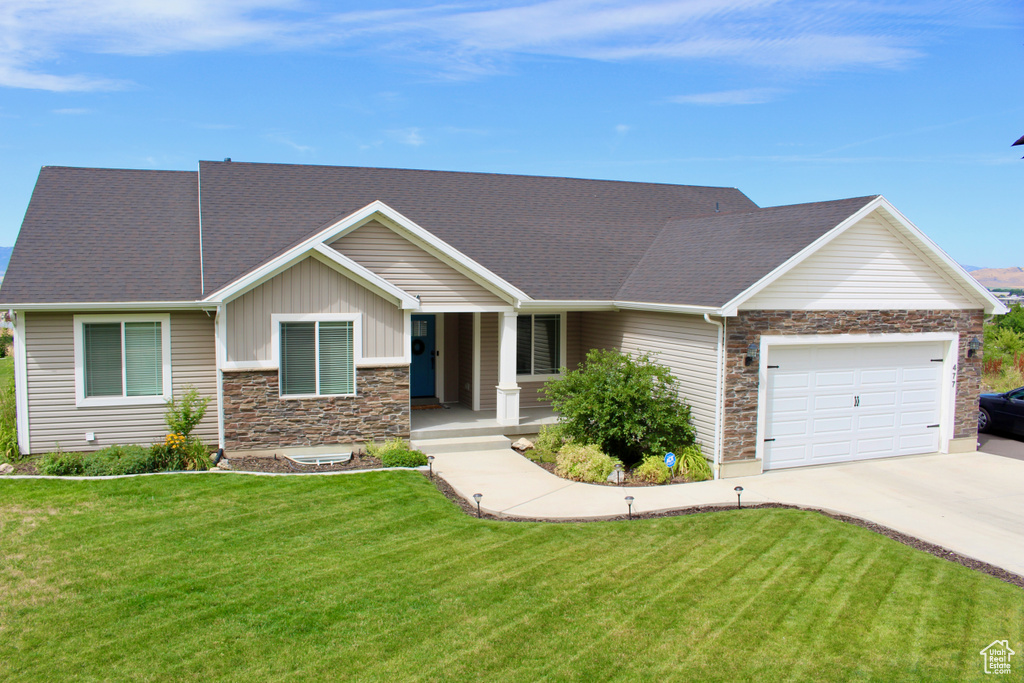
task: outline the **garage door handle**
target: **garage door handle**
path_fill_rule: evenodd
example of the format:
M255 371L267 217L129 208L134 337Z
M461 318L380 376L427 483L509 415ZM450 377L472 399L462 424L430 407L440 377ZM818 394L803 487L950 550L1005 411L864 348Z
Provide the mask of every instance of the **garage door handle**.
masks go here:
M927 428L937 428L941 425L937 424L930 424L932 425L927 425L926 429Z
M764 442L773 442L777 439L773 438L768 438L764 439Z
M854 399L854 407L859 407L860 402L860 398L859 396L855 396Z

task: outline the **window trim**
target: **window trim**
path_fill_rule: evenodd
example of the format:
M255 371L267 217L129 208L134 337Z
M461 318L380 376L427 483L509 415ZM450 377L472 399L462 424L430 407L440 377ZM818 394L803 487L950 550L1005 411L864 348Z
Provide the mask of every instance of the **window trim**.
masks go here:
M278 396L280 400L295 400L346 397L350 398L358 396L358 368L362 355L361 313L347 313L345 314L272 314L271 349L273 366L277 368L279 381L279 392ZM282 322L351 322L353 326L353 355L352 359L353 385L353 393L347 394L281 394L280 383L281 364L280 349L280 330ZM317 353L316 376L319 385L319 354ZM318 326L314 338L317 352L319 343Z
M73 315L75 390L76 407L134 406L147 405L162 405L172 398L173 391L172 380L170 314L165 314ZM85 364L84 323L122 323L121 333L122 345L124 344L124 329L122 325L127 322L159 322L161 327L162 394L147 396L121 396L85 397ZM127 389L122 381L122 391L126 393ZM125 360L122 356L122 374Z
M559 367L567 367L567 312L558 312L559 318ZM546 381L554 379L558 379L562 377L560 371L555 373L539 374L517 374L516 377L517 382L525 382ZM555 313L540 312L536 313L519 313L520 318L528 316L533 320L536 315L551 315ZM531 347L531 369L534 362L534 349ZM535 339L535 335L531 335L531 339Z

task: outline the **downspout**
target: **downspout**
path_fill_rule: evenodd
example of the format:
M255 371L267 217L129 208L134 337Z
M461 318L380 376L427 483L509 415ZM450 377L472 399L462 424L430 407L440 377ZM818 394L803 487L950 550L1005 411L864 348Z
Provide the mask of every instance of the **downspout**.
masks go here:
M719 479L721 466L723 446L722 442L723 436L723 427L722 422L723 418L724 386L723 376L725 361L725 326L723 322L713 320L708 313L704 313L704 320L718 328L718 340L716 366L716 381L715 430L715 445L713 453L713 474L715 480Z

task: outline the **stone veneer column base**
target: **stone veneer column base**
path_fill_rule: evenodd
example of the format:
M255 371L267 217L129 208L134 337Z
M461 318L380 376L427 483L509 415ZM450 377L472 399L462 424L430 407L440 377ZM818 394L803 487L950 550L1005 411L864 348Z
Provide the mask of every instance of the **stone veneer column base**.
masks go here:
M397 367L357 368L357 396L292 399L280 399L278 370L225 371L223 382L225 437L225 450L257 450L296 446L317 446L339 444L354 444L397 437L409 438L411 427L409 369L406 365Z

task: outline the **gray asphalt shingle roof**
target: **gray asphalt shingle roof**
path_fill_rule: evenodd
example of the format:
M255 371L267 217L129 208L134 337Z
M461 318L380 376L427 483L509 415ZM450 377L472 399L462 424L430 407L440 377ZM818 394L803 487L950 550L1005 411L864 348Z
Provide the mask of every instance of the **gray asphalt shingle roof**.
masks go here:
M612 299L711 306L721 305L867 203L871 197L760 209L737 189L710 187L456 172L201 161L199 173L191 172L43 167L0 292L4 303L73 303L123 301L194 301L201 298L199 264L199 183L201 187L203 263L207 296L337 221L379 199L536 299Z

